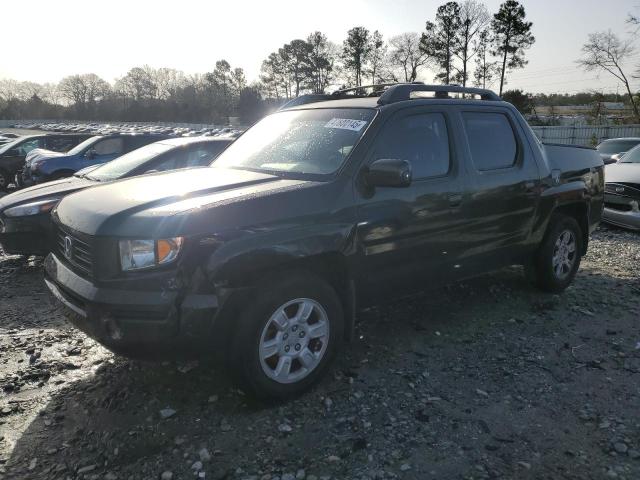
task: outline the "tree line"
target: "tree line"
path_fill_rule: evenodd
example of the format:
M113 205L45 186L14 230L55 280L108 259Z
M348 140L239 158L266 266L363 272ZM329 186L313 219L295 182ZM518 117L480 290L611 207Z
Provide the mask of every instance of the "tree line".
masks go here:
M82 120L145 121L226 122L229 117L239 117L243 123L250 123L288 99L306 93L323 93L336 88L374 84L422 80L447 84L454 83L489 88L495 86L502 95L509 73L526 65L525 51L536 42L524 8L517 0L506 0L494 14L479 0L448 1L438 8L433 19L426 21L422 32L406 32L386 39L381 31L359 26L350 29L342 43L334 43L321 32L313 32L305 38L293 39L268 55L261 65L259 79L249 84L242 68L235 67L225 60L218 60L211 72L190 75L171 68L135 67L111 84L94 73L71 75L56 83L43 84L0 79L0 118L73 118Z

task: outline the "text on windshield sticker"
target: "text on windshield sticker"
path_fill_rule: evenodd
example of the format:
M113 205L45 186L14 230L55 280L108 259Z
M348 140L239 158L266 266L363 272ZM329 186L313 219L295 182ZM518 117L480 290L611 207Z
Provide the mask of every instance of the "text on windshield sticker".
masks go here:
M366 121L350 119L338 118L333 118L325 124L325 128L334 128L345 129L355 131L360 131L367 123Z

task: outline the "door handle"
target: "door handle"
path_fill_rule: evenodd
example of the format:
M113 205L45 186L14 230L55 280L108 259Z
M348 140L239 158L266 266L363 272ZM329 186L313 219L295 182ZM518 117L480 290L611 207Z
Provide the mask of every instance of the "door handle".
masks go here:
M461 205L462 201L462 194L457 193L455 194L449 194L449 206L452 207L458 207Z

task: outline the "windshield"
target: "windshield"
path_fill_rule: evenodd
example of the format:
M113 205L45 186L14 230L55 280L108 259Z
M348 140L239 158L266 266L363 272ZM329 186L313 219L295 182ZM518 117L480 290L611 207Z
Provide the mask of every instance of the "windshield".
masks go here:
M83 142L79 144L67 152L66 155L76 155L80 153L85 149L95 143L98 139L103 138L99 136L95 136L89 138Z
M119 178L127 174L136 168L161 154L174 148L174 145L161 143L152 143L128 153L93 170L86 176L87 178L100 181L107 181Z
M372 109L309 109L278 112L267 117L251 128L227 148L213 164L214 168L235 168L278 173L328 175L336 172L340 168L374 116L376 111Z
M639 145L630 150L620 158L619 163L640 163L640 145Z
M598 151L605 154L615 154L627 151L634 147L640 143L640 141L636 140L615 140L611 141L607 141L600 144L597 148Z

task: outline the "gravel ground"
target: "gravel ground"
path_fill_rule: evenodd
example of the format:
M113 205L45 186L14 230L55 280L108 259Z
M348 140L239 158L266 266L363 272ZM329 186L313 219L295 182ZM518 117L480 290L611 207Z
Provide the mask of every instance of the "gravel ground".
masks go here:
M39 260L0 256L0 479L282 479L470 479L474 478L561 479L640 479L640 235L604 227L595 233L574 286L558 297L539 293L525 283L518 268L508 269L455 286L407 298L361 313L357 341L347 346L330 375L317 388L295 401L270 407L254 403L237 390L217 367L203 363L141 363L118 358L68 326L47 301Z

